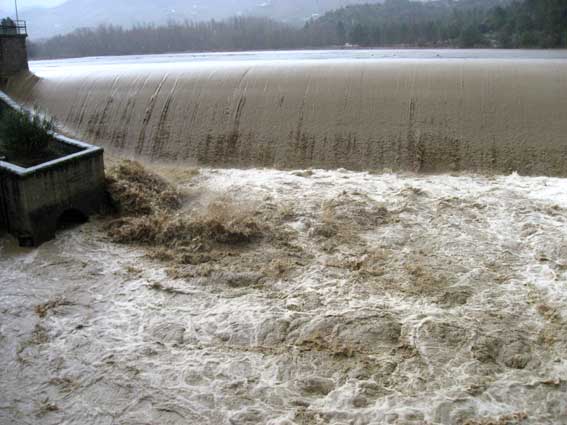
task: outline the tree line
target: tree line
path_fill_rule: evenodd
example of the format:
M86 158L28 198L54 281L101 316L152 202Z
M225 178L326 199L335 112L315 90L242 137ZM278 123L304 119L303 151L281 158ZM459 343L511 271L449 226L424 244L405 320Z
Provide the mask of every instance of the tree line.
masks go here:
M332 47L348 45L370 47L488 47L507 48L530 47L554 48L567 47L567 0L526 0L520 1L494 0L470 0L466 1L440 0L425 3L407 0L387 0L382 4L368 4L349 6L326 14L298 28L266 18L252 17L237 17L221 21L170 23L166 25L139 25L126 29L119 26L103 25L93 29L80 29L68 34L28 44L31 58L56 58L90 56L165 53L169 52L267 50Z
M567 0L529 0L517 1L495 0L440 0L425 3L407 0L387 0L384 4L349 6L327 14L311 24L316 28L326 27L335 29L335 37L332 42L338 44L348 44L372 47L377 46L453 47L540 48L556 48L567 47Z
M152 54L172 52L201 51L226 51L298 48L302 46L301 33L295 28L269 19L252 17L236 17L222 21L171 23L161 26L151 25L137 25L128 29L112 25L102 25L94 29L88 28L79 29L65 35L56 36L45 41L29 43L28 47L30 58L57 58L114 55L141 54Z
M489 37L494 36L500 47L524 47L563 48L567 47L567 0L526 0L522 2L515 2L506 7L497 7L492 9L487 20L487 29L486 33Z

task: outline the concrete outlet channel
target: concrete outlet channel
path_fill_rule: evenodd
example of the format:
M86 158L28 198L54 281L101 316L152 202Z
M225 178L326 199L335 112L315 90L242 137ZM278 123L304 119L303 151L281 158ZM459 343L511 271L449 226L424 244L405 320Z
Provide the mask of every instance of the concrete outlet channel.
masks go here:
M53 238L59 223L70 221L85 221L89 215L99 211L104 201L104 170L103 149L53 133L53 143L64 145L71 154L27 168L11 163L9 159L0 160L0 227L5 228L18 239L21 246L36 246ZM19 105L0 91L0 111L9 108L20 109Z

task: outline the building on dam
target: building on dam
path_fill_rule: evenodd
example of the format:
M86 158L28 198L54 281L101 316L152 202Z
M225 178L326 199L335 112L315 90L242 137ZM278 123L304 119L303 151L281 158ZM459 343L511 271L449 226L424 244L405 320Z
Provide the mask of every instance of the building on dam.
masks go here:
M26 43L27 35L27 27L25 21L15 20L9 18L5 18L0 21L0 85L4 84L7 78L23 71L28 71L28 63Z

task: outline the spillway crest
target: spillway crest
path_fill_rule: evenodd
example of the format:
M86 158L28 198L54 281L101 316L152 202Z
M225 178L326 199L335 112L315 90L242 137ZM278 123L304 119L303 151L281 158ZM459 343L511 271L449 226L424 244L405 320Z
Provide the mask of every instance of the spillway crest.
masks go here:
M567 61L557 60L488 59L408 60L249 61L95 66L76 67L44 73L38 78L30 74L9 82L8 92L23 102L41 107L54 116L69 132L90 142L102 145L111 152L153 160L222 166L262 166L286 168L315 167L327 168L342 167L357 170L393 169L426 172L471 171L505 173L516 171L525 174L567 176Z

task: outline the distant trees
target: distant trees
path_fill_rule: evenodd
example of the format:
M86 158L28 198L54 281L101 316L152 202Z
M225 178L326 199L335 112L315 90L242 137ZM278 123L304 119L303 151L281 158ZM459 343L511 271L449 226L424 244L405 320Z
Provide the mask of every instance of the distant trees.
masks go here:
M474 47L483 46L487 44L486 40L483 36L478 27L478 26L469 24L464 27L460 32L458 42L458 46L462 48L470 48Z
M303 46L304 41L296 28L264 18L246 17L236 17L223 21L172 23L164 26L146 25L138 25L128 29L111 25L103 25L93 29L79 29L65 35L55 37L39 43L30 43L29 52L31 57L40 58L54 58L107 55L148 54L170 52L263 49L278 49L299 48Z
M465 1L443 0L424 2L405 0L387 0L382 4L364 4L346 7L329 13L298 28L265 18L239 17L222 21L171 23L165 26L139 25L129 29L111 25L101 26L95 29L82 29L38 43L30 43L30 56L38 58L50 58L107 55L142 54L171 52L248 50L314 48L349 44L370 47L386 46L453 47L567 47L567 0L469 0Z
M487 21L487 32L494 36L498 46L507 47L539 47L548 48L567 47L567 0L526 0L522 2L516 1L505 7L498 7L492 10Z
M338 21L340 22L337 22L336 30L337 40L338 44L343 45L347 42L347 38L346 29L344 24L342 21Z
M348 43L363 46L419 46L474 47L539 47L548 48L567 47L567 0L469 0L465 1L443 0L424 2L405 0L387 0L382 4L369 4L349 6L326 14L316 21L310 27L310 31L318 31L330 26L336 28L336 36L329 38L330 44L341 44Z
M345 42L362 46L457 46L470 47L483 46L487 44L481 30L481 25L491 6L501 3L497 0L473 0L458 2L449 0L426 2L421 2L406 0L387 0L382 4L370 4L350 6L326 14L314 23L312 30L330 25L337 27L337 34L334 41L342 45L342 33L346 34Z

